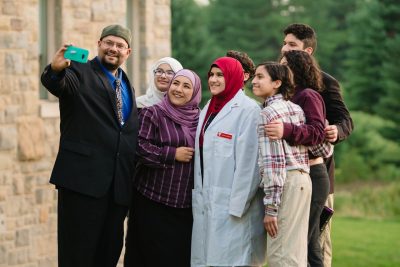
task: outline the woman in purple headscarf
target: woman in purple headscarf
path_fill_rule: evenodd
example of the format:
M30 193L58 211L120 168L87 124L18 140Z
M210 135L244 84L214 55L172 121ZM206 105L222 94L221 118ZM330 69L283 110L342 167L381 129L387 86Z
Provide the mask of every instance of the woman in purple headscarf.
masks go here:
M182 69L176 73L171 82L170 87L164 99L159 103L153 106L143 108L139 117L141 127L139 132L137 153L139 157L135 178L134 198L128 221L128 231L124 267L135 266L168 266L185 267L190 266L190 253L192 224L191 195L194 173L193 160L195 136L200 111L199 106L201 98L201 81L197 74L187 69Z

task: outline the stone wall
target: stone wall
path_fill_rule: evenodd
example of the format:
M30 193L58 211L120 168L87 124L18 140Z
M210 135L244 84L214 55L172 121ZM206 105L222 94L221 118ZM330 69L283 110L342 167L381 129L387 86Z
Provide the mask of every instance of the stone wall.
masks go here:
M40 38L40 21L39 12L41 3L47 1L33 0L0 0L0 267L10 266L23 267L57 267L57 223L56 210L57 191L48 182L50 174L58 148L59 134L59 119L57 99L39 99L39 79L41 70L39 66ZM102 28L109 24L119 23L138 30L133 34L137 45L133 50L131 58L133 69L129 71L130 77L135 85L138 95L144 92L148 78L146 70L158 58L170 55L170 0L88 0L47 0L59 9L56 18L58 25L56 36L60 37L56 45L56 49L64 42L70 42L89 49L92 57L97 53L96 45ZM131 12L136 15L131 21L127 20L127 7L135 8Z

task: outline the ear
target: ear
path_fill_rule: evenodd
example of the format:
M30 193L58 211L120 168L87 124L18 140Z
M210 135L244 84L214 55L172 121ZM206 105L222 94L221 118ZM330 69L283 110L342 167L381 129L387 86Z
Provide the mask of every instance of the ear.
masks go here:
M275 81L274 82L274 88L277 89L281 86L282 82L281 80L277 80Z
M245 82L250 78L250 74L245 72L244 73L244 82Z
M314 53L312 52L314 52L312 47L308 47L304 49L304 51L311 55Z

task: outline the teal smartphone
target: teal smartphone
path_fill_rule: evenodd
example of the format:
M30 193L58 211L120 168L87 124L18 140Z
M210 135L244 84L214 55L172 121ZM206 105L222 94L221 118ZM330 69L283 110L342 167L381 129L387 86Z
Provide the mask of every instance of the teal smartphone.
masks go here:
M78 62L82 63L86 63L88 59L88 57L89 51L85 49L74 46L68 46L67 49L64 54L64 58L72 60Z

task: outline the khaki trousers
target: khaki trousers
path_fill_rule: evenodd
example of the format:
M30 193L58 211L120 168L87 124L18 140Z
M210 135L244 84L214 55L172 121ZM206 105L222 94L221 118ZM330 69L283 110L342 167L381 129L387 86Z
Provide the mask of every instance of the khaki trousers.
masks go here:
M331 230L332 217L321 234L320 239L321 248L323 257L324 267L331 267L332 259L332 245L331 238L330 234ZM334 194L329 194L326 202L325 205L330 208L333 209L334 199Z
M278 233L277 237L273 239L268 235L267 240L267 261L269 267L307 267L307 240L310 205L312 189L311 180L309 174L297 170L287 171L287 177L284 185L281 202L278 214Z

